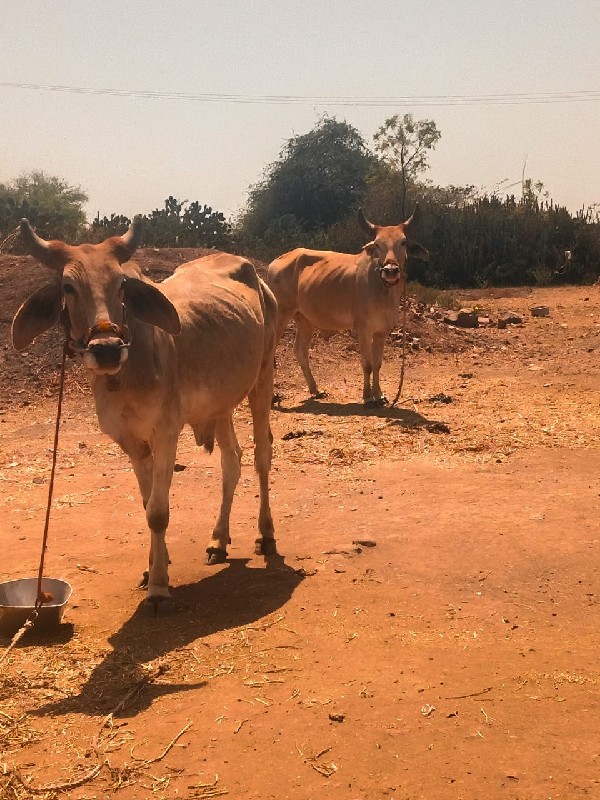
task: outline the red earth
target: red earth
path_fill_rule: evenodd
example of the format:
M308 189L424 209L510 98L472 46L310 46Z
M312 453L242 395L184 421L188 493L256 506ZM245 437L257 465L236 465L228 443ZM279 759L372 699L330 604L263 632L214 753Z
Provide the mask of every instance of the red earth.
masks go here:
M283 400L271 415L275 442L272 500L280 556L267 560L253 555L258 505L247 408L239 408L236 423L245 461L232 516L232 544L227 564L208 568L203 553L216 515L220 488L219 460L194 447L191 432L183 431L173 483L169 539L173 600L154 619L136 585L147 562L149 538L133 472L118 448L98 431L84 372L69 366L45 573L71 582L74 593L59 628L28 632L0 666L0 797L16 798L68 796L74 798L260 798L264 800L488 800L570 800L600 797L599 530L600 487L599 410L600 293L596 287L468 292L457 299L493 317L502 309L523 313L524 325L461 331L414 312L408 316L411 337L403 398L396 409L363 409L357 343L349 333L315 341L312 364L328 397L309 401L287 336L279 350L277 384ZM37 574L47 496L61 335L54 329L22 356L9 350L9 321L26 294L45 277L28 258L0 258L0 581ZM145 252L139 258L157 279L197 252ZM388 343L382 381L393 396L398 380L400 345L397 336ZM528 310L539 303L550 306L549 318L533 318Z

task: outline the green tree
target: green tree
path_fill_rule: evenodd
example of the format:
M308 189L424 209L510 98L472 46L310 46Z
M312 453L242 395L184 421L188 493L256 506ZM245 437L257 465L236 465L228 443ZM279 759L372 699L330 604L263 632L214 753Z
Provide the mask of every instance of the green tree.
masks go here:
M180 201L170 195L165 201L163 209L156 209L144 218L143 237L145 244L156 247L169 247L173 246L223 248L230 244L230 227L223 214L206 205L202 205L197 201L188 204L188 201Z
M0 235L5 236L14 229L22 217L27 217L42 237L51 239L55 238L75 240L86 220L83 204L89 199L80 187L76 187L57 177L49 175L42 171L33 171L23 174L9 183L0 184Z
M186 246L223 248L228 246L230 239L230 226L221 212L214 211L210 206L200 205L199 201L194 201L185 209L182 219L183 230L180 236L180 243Z
M131 223L131 219L124 215L111 213L110 217L105 216L101 219L99 213L97 214L88 230L85 237L87 241L96 242L100 242L111 236L122 235L128 228Z
M149 246L158 247L166 247L180 244L179 239L182 229L181 213L186 201L179 201L170 195L164 202L164 208L154 210L148 215L144 217L144 240Z
M414 183L418 176L427 169L429 152L433 150L441 137L441 133L433 120L415 120L412 114L408 113L403 116L396 115L386 120L374 135L375 151L380 154L385 164L400 175L402 194L402 219L406 212L406 196L408 183Z
M357 206L364 194L368 175L375 161L359 132L349 124L326 116L308 133L292 137L284 146L277 161L268 166L261 181L250 190L248 204L239 221L240 237L291 237L329 227L345 217Z
M524 178L522 182L522 196L521 201L523 205L527 205L533 207L539 207L540 203L549 199L549 193L545 188L543 182L539 180L535 181L530 178Z

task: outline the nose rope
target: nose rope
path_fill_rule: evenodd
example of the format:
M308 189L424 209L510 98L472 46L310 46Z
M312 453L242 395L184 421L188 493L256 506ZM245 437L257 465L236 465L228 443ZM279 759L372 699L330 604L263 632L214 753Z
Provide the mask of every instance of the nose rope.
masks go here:
M404 379L406 359L407 329L407 311L408 301L406 291L406 284L405 284L402 296L402 346L401 365L398 390L391 404L391 408L394 408L402 393Z
M102 320L89 329L85 338L86 346L90 344L89 343L97 334L104 333L111 333L121 339L124 345L129 344L129 332L126 325L120 326L114 323L104 320Z
M124 320L121 326L106 320L102 320L89 328L85 336L77 340L71 339L69 343L70 349L76 352L82 352L87 350L92 339L99 334L106 333L113 333L122 343L117 347L122 348L128 347L131 342L129 328ZM123 305L123 313L125 321L125 308Z
M34 626L42 606L46 603L52 602L53 598L51 593L42 590L45 560L48 538L58 452L59 434L64 393L66 361L69 351L69 342L65 339L62 352L57 409L55 424L51 466L48 490L47 501L37 582L36 597L33 609L23 624L14 635L10 643L0 658L0 665L5 661L11 651L27 631Z

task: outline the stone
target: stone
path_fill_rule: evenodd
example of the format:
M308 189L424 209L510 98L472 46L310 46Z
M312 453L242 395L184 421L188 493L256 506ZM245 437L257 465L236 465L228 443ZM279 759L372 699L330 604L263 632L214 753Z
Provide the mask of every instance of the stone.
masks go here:
M451 311L444 311L441 317L444 323L452 325L456 325L458 317L457 312Z
M457 326L465 328L477 328L479 325L477 312L470 309L461 309L458 313Z
M479 326L477 312L471 309L462 308L458 312L450 311L444 313L444 323L463 328L475 328Z
M509 325L518 325L523 324L523 317L515 312L510 311L504 313L499 316L497 324L498 328L505 328Z
M539 306L535 306L530 308L531 315L534 317L548 317L550 314L550 307L541 305Z

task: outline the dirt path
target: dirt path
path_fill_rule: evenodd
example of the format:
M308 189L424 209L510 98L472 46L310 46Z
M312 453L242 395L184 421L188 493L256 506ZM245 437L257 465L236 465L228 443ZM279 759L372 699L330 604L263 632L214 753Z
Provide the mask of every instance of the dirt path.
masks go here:
M257 506L246 409L238 412L239 441L246 446L243 474L234 506L230 560L221 567L206 567L202 558L217 506L220 477L218 455L206 456L183 435L173 484L170 544L173 603L154 620L135 585L147 560L148 539L132 470L114 445L98 433L82 377L72 371L62 436L47 572L71 581L74 595L59 634L23 640L0 673L0 761L9 766L0 783L8 799L29 797L12 768L36 787L90 778L67 795L76 798L173 798L216 797L309 800L324 796L337 800L455 800L581 798L600 796L599 629L600 472L598 367L600 295L591 287L468 298L489 310L550 304L552 315L512 329L459 332L413 318L410 328L421 344L409 357L405 402L400 409L366 412L361 408L358 359L354 340L344 335L314 346L315 367L330 396L308 403L288 342L280 354L281 409L272 412L276 454L272 486L280 557L267 562L252 556ZM0 418L0 580L36 573L52 434L52 386L43 375L37 391L30 380L40 354L32 353L4 387ZM391 395L397 375L398 349L390 348L383 378ZM104 718L127 696L127 704L103 727Z

